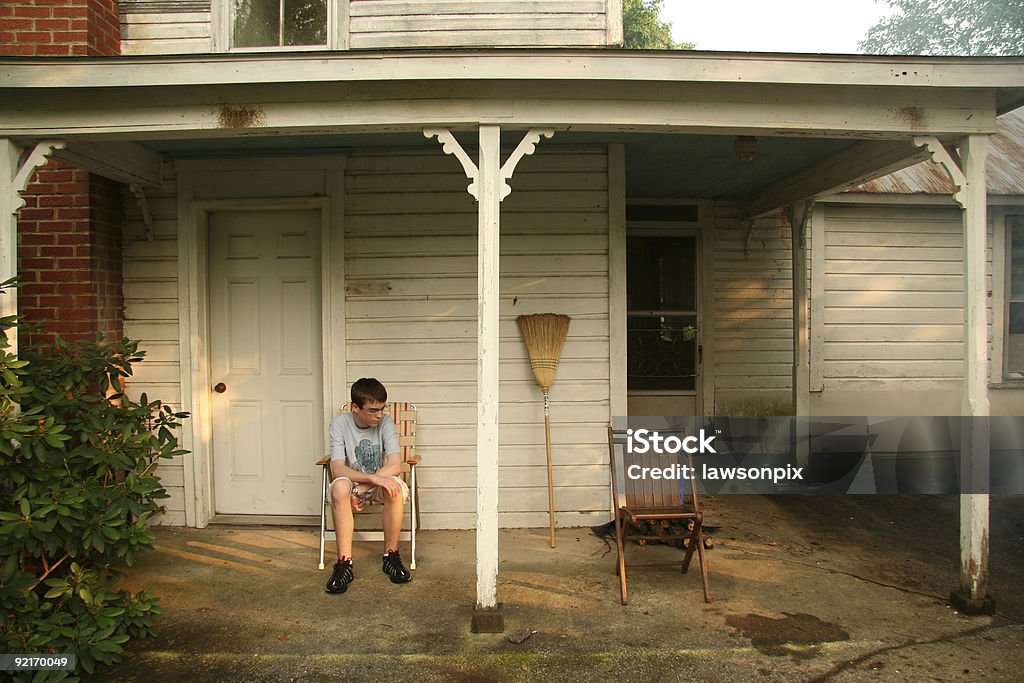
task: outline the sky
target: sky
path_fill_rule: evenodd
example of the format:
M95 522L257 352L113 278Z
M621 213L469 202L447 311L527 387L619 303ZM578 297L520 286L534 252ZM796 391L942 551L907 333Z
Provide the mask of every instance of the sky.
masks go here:
M850 54L858 53L857 44L878 20L890 12L887 4L877 0L663 0L661 19L672 23L673 39L677 42L693 42L698 50L824 53Z

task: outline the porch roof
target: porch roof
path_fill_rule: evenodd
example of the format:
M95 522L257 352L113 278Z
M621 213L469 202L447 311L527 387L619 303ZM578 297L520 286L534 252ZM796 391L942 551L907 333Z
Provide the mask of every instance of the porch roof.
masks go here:
M474 50L408 50L83 58L0 58L0 134L26 147L50 138L67 143L56 156L103 175L144 185L158 182L153 170L163 157L253 154L342 152L351 147L430 144L420 134L427 127L470 133L480 124L499 124L504 129L554 128L556 145L625 143L627 151L627 185L632 196L746 201L745 215L761 215L795 200L848 187L920 161L928 152L912 143L915 136L930 135L950 143L971 134L996 132L995 116L1024 102L1024 58L958 58L558 49L482 49ZM757 136L759 153L753 162L739 162L733 149L734 136ZM135 175L122 173L125 165L136 167Z

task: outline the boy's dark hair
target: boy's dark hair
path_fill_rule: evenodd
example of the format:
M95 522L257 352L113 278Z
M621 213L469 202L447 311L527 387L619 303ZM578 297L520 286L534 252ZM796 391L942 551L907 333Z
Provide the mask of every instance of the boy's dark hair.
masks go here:
M351 400L357 407L362 408L368 400L383 403L387 402L387 392L383 384L375 378L362 378L353 383L351 390Z

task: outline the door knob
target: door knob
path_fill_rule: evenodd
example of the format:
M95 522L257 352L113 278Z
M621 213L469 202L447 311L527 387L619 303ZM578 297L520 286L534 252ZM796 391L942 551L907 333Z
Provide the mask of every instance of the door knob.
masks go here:
M217 383L214 387L213 390L218 393L224 393L227 389L226 385L222 382L219 382L221 383Z

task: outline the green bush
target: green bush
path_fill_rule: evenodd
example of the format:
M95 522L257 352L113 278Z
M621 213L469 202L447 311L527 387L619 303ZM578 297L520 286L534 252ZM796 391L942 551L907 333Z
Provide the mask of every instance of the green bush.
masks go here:
M50 355L25 354L19 359L7 352L7 331L16 324L11 317L0 319L0 538L0 651L12 653L77 653L80 668L92 674L96 664L118 662L126 641L153 634L152 620L161 612L149 589L135 594L117 588L120 566L129 565L155 541L147 525L167 494L154 474L158 461L182 454L173 431L187 415L142 395L137 403L122 392L122 381L143 356L133 341L58 344ZM69 680L69 672L47 672L30 680Z

